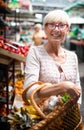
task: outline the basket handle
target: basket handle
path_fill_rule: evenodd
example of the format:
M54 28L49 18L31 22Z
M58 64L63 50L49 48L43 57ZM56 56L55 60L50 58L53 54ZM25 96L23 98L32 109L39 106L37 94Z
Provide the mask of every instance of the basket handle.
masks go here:
M34 99L34 97L35 93L41 89L42 88L46 87L49 83L44 83L42 84L37 88L33 91L32 92L30 96L30 99L31 103L40 116L45 119L46 117L46 116L39 107L36 103Z
M36 84L40 85L44 82L38 81L36 82L35 82L31 84L23 91L22 95L23 101L26 101L24 102L28 103L26 95L26 93L32 86Z
M49 85L49 83L42 83L41 85L34 90L32 92L30 96L30 99L31 103L40 116L45 119L46 118L48 117L42 112L42 111L39 107L34 99L34 96L36 92L45 87ZM71 100L72 104L76 103L78 99L78 96L74 93L74 98L71 98ZM73 91L74 92L74 90L70 90Z
M31 103L40 116L45 119L46 118L48 118L46 116L39 107L36 102L34 98L35 93L41 89L49 85L49 83L44 83L40 81L36 82L27 87L24 91L22 95L24 102L25 100L28 104L26 96L26 93L30 87L31 88L33 85L38 84L40 85L34 90L32 92L30 96L30 99ZM78 98L77 95L73 94L76 96L72 101L72 104L77 102ZM73 89L73 91L74 91L74 90Z

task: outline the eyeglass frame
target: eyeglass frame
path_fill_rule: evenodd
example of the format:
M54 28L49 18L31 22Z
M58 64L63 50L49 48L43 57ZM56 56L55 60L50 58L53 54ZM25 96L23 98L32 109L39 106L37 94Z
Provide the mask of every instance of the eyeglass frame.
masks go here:
M56 26L59 30L63 30L67 27L69 27L68 24L61 23L57 23L51 22L53 23L48 23L44 24L47 25L49 29L56 29ZM59 25L63 25L65 27L62 28L61 26L61 29ZM51 27L50 28L50 26L51 26Z

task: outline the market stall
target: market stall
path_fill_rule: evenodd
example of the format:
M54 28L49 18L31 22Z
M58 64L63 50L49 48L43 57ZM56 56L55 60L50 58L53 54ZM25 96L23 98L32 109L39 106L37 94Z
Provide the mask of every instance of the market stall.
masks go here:
M80 60L84 61L84 2L76 2L74 3L70 6L64 9L69 15L70 16L71 24L71 29L69 35L69 39L70 37L69 42L69 49L76 52L79 58L79 60Z
M4 104L7 104L6 110L7 108L6 113L3 114L5 115L9 113L9 103L10 101L12 106L13 100L12 103L10 99L9 101L9 88L10 84L9 86L10 79L13 83L12 86L13 87L12 90L13 92L15 81L15 65L18 60L18 64L22 63L20 62L25 62L25 57L19 55L12 52L10 52L1 48L0 49L0 72L4 73L1 75L1 79L0 82L2 86L2 91L1 89L2 93L6 93L5 96L3 95L5 94L0 94L1 101L1 103L3 99L3 97L6 98L5 101L3 101L4 102L6 103ZM4 92L4 89L6 86L6 90ZM13 96L12 94L11 96Z
M12 38L11 40L7 38L7 33L9 30L9 21L7 18L6 20L7 14L13 15L11 10L8 6L7 3L1 0L0 1L0 116L4 116L8 115L8 114L12 108L14 95L15 82L16 74L16 70L21 71L23 71L22 64L23 66L24 67L26 56L28 52L29 48L29 47L28 43L27 45L15 42ZM13 33L11 33L10 38L12 34ZM15 17L14 15L13 17Z

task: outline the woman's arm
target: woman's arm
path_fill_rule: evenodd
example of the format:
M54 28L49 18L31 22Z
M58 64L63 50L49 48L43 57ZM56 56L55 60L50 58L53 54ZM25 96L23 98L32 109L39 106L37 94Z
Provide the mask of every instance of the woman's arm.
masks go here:
M24 85L24 89L29 86L29 84L33 83L34 82L38 81L39 77L39 73L40 65L39 60L37 56L36 51L34 46L33 45L30 49L26 58L26 62L25 71L25 78Z
M32 46L29 51L26 59L25 73L24 87L23 85L24 90L31 84L38 81L39 79L39 70L40 68L39 67L40 65L38 57L36 53L35 48L36 47ZM32 88L30 88L30 89L27 93L28 98L30 94L33 90L34 89L39 86L37 85L36 87L36 85Z
M77 71L76 78L76 83L75 84L80 87L81 91L81 94L79 99L78 102L80 105L82 102L82 89L80 81L79 68L78 63L78 59L76 54L76 62L77 68L76 66Z
M57 84L53 84L50 86L49 84L49 88L47 85L47 87L42 89L38 92L38 96L41 97L46 97L50 96L55 95L57 96L67 92L71 93L70 94L73 98L78 97L80 97L81 91L81 89L73 83L68 81L64 81L62 82Z

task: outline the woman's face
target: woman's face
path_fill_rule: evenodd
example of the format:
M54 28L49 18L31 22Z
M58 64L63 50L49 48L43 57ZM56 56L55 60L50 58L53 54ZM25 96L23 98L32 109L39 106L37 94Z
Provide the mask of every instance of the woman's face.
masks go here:
M45 28L45 32L49 41L52 42L57 42L61 43L64 42L65 39L69 30L69 28L68 24L65 24L61 22L58 23L57 21L57 23L53 22L49 23L51 22L47 23L46 24L44 30Z

